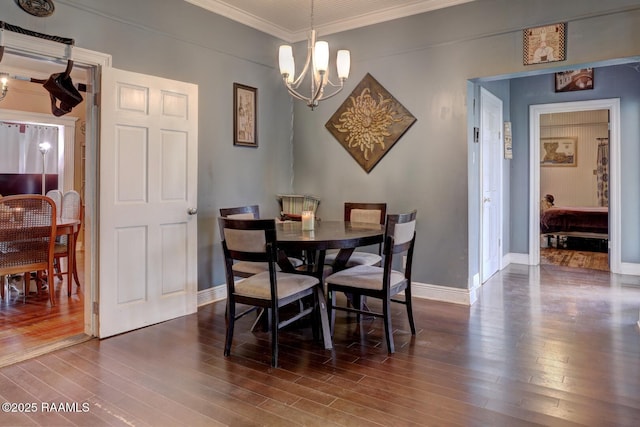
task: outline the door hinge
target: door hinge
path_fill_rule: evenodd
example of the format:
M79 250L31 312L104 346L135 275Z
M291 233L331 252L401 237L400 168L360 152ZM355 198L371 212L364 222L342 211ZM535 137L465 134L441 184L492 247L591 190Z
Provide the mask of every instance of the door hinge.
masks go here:
M99 303L97 302L93 302L93 313L94 315L98 315L99 313Z
M473 141L474 143L478 143L479 141L479 127L474 127L473 130Z

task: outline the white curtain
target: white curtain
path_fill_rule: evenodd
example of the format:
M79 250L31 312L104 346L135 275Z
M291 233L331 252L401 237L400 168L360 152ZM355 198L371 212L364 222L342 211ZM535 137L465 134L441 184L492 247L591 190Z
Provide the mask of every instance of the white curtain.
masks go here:
M39 144L43 142L50 142L51 148L45 156L46 174L58 174L58 127L30 124L20 124L4 122L0 122L0 173L42 173L43 156L39 150Z
M609 142L608 138L598 138L597 167L597 197L599 206L609 206Z
M0 122L0 173L19 173L20 163L20 141L19 124Z

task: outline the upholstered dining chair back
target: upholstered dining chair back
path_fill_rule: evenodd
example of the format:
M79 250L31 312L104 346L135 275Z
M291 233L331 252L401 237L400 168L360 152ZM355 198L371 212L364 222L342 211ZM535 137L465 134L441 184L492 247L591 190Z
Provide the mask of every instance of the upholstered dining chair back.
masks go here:
M222 217L234 219L260 219L259 206L257 205L250 205L246 206L227 208L220 208L220 214ZM259 273L268 269L268 265L264 263L245 261L234 262L233 269L237 277L248 277L254 274ZM293 257L289 257L291 264L297 267L303 263L300 259Z
M39 195L17 195L0 198L0 277L16 274L24 274L28 272L39 272L46 271L50 281L53 276L53 259L56 230L56 219L57 213L55 203L51 198ZM51 305L55 305L54 296L54 286L50 285L48 290ZM28 284L25 280L25 296ZM4 282L1 290L4 298ZM39 285L42 276L39 276Z
M387 203L352 202L344 202L344 221L351 222L353 227L356 227L360 224L377 224L384 225L386 219ZM347 268L357 265L379 265L381 262L382 243L377 246L377 254L363 250L353 252L346 264ZM325 264L333 265L338 253L333 251L327 253L325 259Z
M318 295L322 295L322 290L317 288L321 286L319 280L312 276L278 271L276 265L278 257L275 219L238 219L219 217L219 224L225 261L225 268L227 287L227 330L224 354L228 357L231 349L235 321L258 308L262 308L270 316L272 357L271 365L276 367L278 363L278 330L291 323L318 310ZM268 265L266 270L236 282L237 275L233 268L236 261L245 262L259 262ZM280 317L279 308L297 301L300 311L283 321ZM305 308L301 300L309 296L313 296L313 305ZM252 307L240 313L236 313L236 304L248 305Z
M222 217L238 219L260 219L259 209L259 205L250 205L246 206L227 208L220 208L220 214Z

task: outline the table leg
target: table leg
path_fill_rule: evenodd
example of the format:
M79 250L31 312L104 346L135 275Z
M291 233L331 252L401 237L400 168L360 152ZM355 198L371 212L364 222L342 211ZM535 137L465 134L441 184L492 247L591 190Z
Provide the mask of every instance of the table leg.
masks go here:
M75 259L76 243L74 237L74 232L67 235L68 254L67 263L67 284L68 296L71 296L72 291L73 273L74 268L75 264Z

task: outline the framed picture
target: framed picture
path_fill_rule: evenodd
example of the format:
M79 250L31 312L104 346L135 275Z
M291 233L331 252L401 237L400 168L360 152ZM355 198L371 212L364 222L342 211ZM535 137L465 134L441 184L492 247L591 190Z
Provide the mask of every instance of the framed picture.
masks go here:
M562 61L566 59L566 23L559 23L551 25L531 28L523 30L523 64L528 65L558 61Z
M577 138L573 137L560 137L558 138L541 138L541 145L540 162L541 166L577 166Z
M236 83L233 86L234 137L234 145L256 147L258 146L257 131L257 89L255 88Z
M594 79L593 68L588 68L584 69L574 70L555 73L555 92L563 92L585 90L593 89L594 85Z
M366 173L370 172L378 163L395 145L405 133L417 120L410 112L368 72L326 123L325 127L348 152Z

